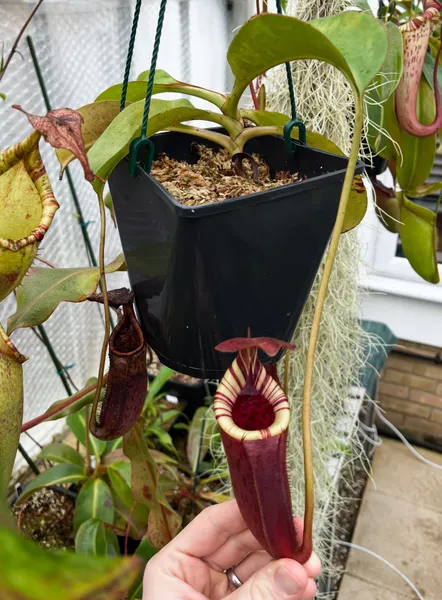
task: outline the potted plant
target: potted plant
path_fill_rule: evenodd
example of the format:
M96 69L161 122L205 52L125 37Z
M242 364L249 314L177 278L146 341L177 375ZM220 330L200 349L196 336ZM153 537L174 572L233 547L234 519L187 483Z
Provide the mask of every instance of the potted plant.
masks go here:
M327 236L319 212L317 227L321 233L315 246L316 268L313 263L298 295L304 299L333 228L328 256L325 264L312 328L305 383L305 435L308 442L309 407L314 356L323 304L339 238L342 232L356 225L365 211L365 192L357 186L352 190L363 121L363 97L365 90L394 48L389 45L385 27L367 14L349 12L335 17L306 23L289 17L268 14L252 20L241 29L230 48L229 59L236 78L234 90L228 99L223 100L223 112L220 117L213 117L211 112L194 108L186 101L153 100L150 107L147 134L152 135L164 129L180 128L160 137L169 140L171 135L189 133L182 122L202 118L213 120L227 131L205 131L202 139L219 140L240 156L249 135L252 143L264 136L269 147L280 153L282 140L274 137L282 134L287 117L264 112L239 113L238 100L250 79L272 66L297 58L314 58L330 62L345 74L355 94L355 134L349 161L339 156L339 151L321 136L307 133L306 140L314 149L297 145L295 159L288 154L284 160L305 166L306 174L316 176L320 166L335 169L332 186L342 189L340 200L336 198L333 217L327 209L328 231ZM41 135L59 150L59 155L63 164L69 161L72 152L82 161L86 175L98 193L101 221L100 268L72 269L34 268L17 292L17 313L9 320L8 333L19 327L30 327L45 321L61 301L79 302L92 299L101 280L106 324L98 381L51 410L51 416L72 406L75 411L82 409L85 395L94 395L93 423L100 425L100 403L103 384L113 380L103 374L109 335L109 307L113 305L113 295L106 290L106 274L124 267L121 257L109 265L104 264L105 218L103 195L104 182L129 152L131 143L140 133L145 100L131 101L132 87L127 94L128 106L119 114L119 100L101 100L80 110L80 114L68 109L53 110L45 117L28 116L35 129L35 146ZM179 522L158 485L158 471L143 435L141 425L137 422L124 436L124 451L132 465L132 494L149 508L148 538L157 548L164 544L164 531L178 528ZM22 218L21 193L45 199L46 195L31 178L36 162L28 160L28 152L19 153L22 145L4 151L0 157L6 165L0 176L0 183ZM0 395L2 406L7 404L13 425L20 421L22 401L22 356L15 351L6 332L0 330L2 339L0 352L3 389L9 393ZM16 449L19 430L12 426L2 440L2 483L9 477L11 448ZM128 400L120 389L116 397L107 390L113 406ZM167 91L190 91L190 87L176 81ZM299 185L302 189L312 184L307 180L287 186L289 194ZM8 580L6 593L22 593L15 583ZM131 183L146 179L155 188L156 184L136 165L141 177ZM286 130L286 143L291 148L291 124ZM170 200L158 184L166 209ZM282 191L272 190L277 198L286 199ZM362 49L358 38L363 34L367 43ZM311 508L312 490L310 486L306 495ZM9 243L5 252L16 252L17 248ZM306 464L312 466L306 442ZM192 93L200 96L209 92L198 89ZM141 497L146 487L149 491L149 499ZM254 297L241 300L252 306ZM13 168L20 163L19 178ZM14 236L2 231L5 240ZM242 165L242 156L236 157L235 162ZM15 164L6 163L9 157L14 157ZM172 206L175 214L183 207ZM345 175L339 171L348 163ZM0 529L3 540L10 538ZM389 84L393 89L398 81L393 80ZM119 589L128 589L126 580ZM245 128L245 120L255 123ZM165 91L159 83L156 92ZM84 144L90 149L86 158ZM245 204L255 202L252 196ZM120 564L128 569L134 565ZM117 168L126 170L124 163ZM149 78L153 84L153 70Z
M438 194L442 188L442 182L426 183L433 167L437 150L437 135L442 125L440 98L441 83L439 66L441 49L440 34L440 13L442 5L435 0L427 0L422 3L398 2L381 6L380 17L387 22L390 39L403 53L403 72L398 86L394 91L384 85L391 73L400 71L400 65L393 62L386 63L376 79L376 83L367 95L367 109L369 117L368 138L372 150L378 157L387 161L393 180L392 187L386 186L372 176L376 194L376 209L379 219L386 229L399 235L403 251L411 266L422 278L431 283L439 283L438 265L436 256L437 238L436 220L437 213L419 204L419 198Z
M358 95L368 84L356 47L341 47L339 31L363 28L377 40L375 72L388 51L385 29L366 13L344 13L336 17L307 23L282 15L264 14L247 22L236 35L229 49L228 60L236 79L232 93L227 96L177 81L160 71L152 86L153 93L179 92L203 98L215 105L215 110L196 109L186 100L170 101L153 99L150 107L147 135L152 136L159 130L170 130L152 138L157 155L165 152L174 159L197 162L190 146L201 138L208 147L219 146L231 155L235 169L240 169L246 152L261 154L273 172L282 170L300 174L301 181L216 203L185 207L139 165L135 166L138 177L128 175L127 163L122 160L139 134L150 72L127 85L126 108L117 115L122 86L114 86L99 96L94 104L78 109L84 118L83 133L92 170L102 179L110 178L113 201L141 323L149 342L164 364L194 376L219 377L228 365L228 361L213 351L214 346L223 339L245 334L249 326L254 334L290 339L335 223L347 160L338 156L339 150L321 135L307 132L305 145L297 143L294 155L286 150L282 137L288 120L286 115L260 110L241 110L238 104L244 90L257 75L284 61L304 57L321 59L336 65L346 74ZM352 228L364 214L366 197L362 184L352 190L343 231ZM195 119L212 121L224 129L208 130L183 124ZM104 132L98 138L97 113L109 115L102 121ZM73 156L61 150L58 156L65 166ZM294 269L298 276L289 279L283 275ZM102 190L103 184L98 178L94 184L97 191ZM258 52L260 47L269 48L265 55ZM294 48L292 40L296 38L302 41Z

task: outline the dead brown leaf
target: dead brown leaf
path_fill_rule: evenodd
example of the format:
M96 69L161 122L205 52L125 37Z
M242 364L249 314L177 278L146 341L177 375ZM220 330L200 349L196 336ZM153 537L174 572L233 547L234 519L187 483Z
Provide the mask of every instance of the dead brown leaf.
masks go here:
M27 117L30 123L43 137L53 148L69 150L77 157L83 168L86 180L92 183L96 177L90 168L83 140L81 127L83 122L83 117L78 113L72 109L68 108L55 109L48 112L46 116L40 116L31 114L27 112L19 105L13 105L12 107L24 113Z

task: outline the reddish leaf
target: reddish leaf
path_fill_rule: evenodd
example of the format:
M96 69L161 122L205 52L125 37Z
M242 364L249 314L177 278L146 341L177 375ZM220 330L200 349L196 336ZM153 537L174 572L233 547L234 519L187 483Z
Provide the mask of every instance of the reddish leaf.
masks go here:
M13 105L14 108L22 112L27 116L30 123L43 137L51 146L57 149L66 149L73 153L79 160L83 167L86 179L90 182L94 182L95 176L90 167L83 140L81 127L83 122L83 117L77 112L72 109L66 108L52 110L48 112L46 116L39 116L28 113L19 105Z
M159 485L159 471L142 434L140 427L135 425L124 437L124 452L131 462L131 477L132 483L131 488L135 500L149 509L148 529L147 536L154 547L159 549L171 541L178 531L181 525L181 517L172 509Z
M215 349L221 352L230 353L237 352L243 349L250 348L257 348L266 353L269 357L273 357L283 348L292 350L296 350L296 346L287 342L268 337L260 337L254 338L249 337L245 338L235 338L222 342L215 347Z

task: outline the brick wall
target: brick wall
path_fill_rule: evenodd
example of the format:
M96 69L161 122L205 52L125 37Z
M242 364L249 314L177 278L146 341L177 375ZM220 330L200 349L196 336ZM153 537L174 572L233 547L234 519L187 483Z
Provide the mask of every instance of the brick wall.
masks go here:
M419 358L405 356L392 352L387 361L378 385L377 398L381 405L386 411L386 417L405 434L416 439L433 443L442 446L442 366ZM438 352L442 353L442 349L404 341L399 341L397 345L405 350L431 356Z

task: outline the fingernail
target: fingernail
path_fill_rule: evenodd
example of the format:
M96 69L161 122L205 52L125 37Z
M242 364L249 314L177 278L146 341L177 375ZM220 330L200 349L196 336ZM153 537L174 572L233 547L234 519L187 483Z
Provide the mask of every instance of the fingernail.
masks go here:
M281 567L276 570L275 576L275 582L278 589L288 595L292 595L302 591L302 585L285 567Z

